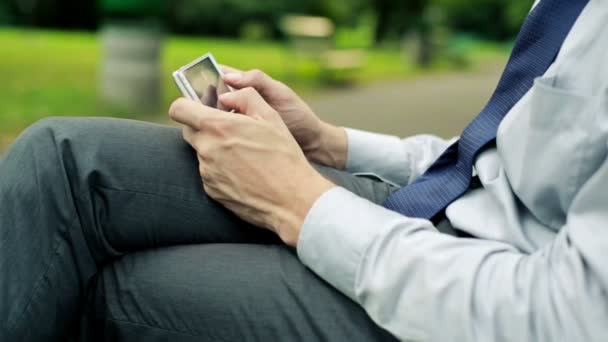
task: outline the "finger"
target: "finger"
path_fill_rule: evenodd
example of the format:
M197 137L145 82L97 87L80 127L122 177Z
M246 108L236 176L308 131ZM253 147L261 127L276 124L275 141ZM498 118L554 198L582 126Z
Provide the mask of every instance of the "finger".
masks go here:
M253 88L249 87L232 92L223 94L220 96L220 100L225 107L232 109L239 113L249 116L253 116L255 114L260 115L264 115L270 108L258 92Z
M182 132L183 137L186 142L195 150L200 163L202 159L200 150L202 145L203 146L205 145L201 144L203 138L199 132L195 130L188 126L184 126Z
M196 133L196 131L192 128L189 126L184 126L182 130L182 134L183 138L189 145L193 146L194 144L194 137Z
M169 115L173 121L183 124L197 130L201 130L206 122L226 115L226 113L217 109L205 106L197 102L185 98L181 98L175 101L174 101L169 110Z
M241 72L227 73L224 77L224 81L232 87L237 89L241 89L249 87L255 88L260 94L264 96L271 90L273 85L275 81L269 76L263 72L259 70L251 70L253 71Z
M169 114L170 118L174 121L188 126L193 128L197 128L199 123L200 119L199 115L194 113L197 113L201 106L200 104L194 101L184 98L179 98L172 103L169 110Z
M224 73L224 74L237 73L242 73L243 71L238 69L231 66L225 65L220 65L220 67Z

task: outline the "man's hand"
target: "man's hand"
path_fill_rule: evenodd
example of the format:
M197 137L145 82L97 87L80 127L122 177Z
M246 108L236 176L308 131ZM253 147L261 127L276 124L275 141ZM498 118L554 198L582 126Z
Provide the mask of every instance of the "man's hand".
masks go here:
M268 104L279 113L288 128L304 152L307 158L316 163L340 169L345 167L347 155L347 140L345 130L323 122L299 96L289 87L258 70L244 72L228 67L224 67L226 74L224 78L226 83L236 89L242 89L248 87L255 88Z
M178 99L172 104L169 114L173 120L186 125L184 129L184 139L196 150L199 161L199 170L202 177L206 193L243 219L258 226L270 229L279 235L286 244L296 247L300 229L308 212L316 200L326 191L334 186L312 167L276 111L269 106L254 88L245 88L235 92L222 95L219 100L226 108L234 109L236 113L228 113L184 99Z

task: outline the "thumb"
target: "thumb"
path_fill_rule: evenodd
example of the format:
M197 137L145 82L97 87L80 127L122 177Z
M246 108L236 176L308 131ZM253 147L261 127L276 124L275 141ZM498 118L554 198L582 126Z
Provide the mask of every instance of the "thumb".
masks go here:
M269 76L263 72L259 70L251 70L253 71L241 72L236 71L234 72L230 72L224 75L224 82L236 89L241 89L251 87L258 91L265 98L270 92L271 94L272 87L275 81Z
M248 87L236 91L222 94L219 99L222 104L226 107L234 110L238 113L252 117L258 116L267 119L273 110L264 100L254 88Z

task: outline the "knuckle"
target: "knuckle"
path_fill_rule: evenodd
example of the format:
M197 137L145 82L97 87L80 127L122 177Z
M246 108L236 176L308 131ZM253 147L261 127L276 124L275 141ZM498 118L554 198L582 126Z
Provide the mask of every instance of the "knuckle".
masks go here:
M197 126L195 127L199 130L201 130L206 127L207 120L205 118L201 117L197 119L196 124Z
M268 108L267 113L268 114L266 114L268 118L273 118L273 119L282 121L282 119L279 113L271 108Z
M205 182L207 181L203 182L203 188L206 194L212 197L213 197L214 193L213 187L207 182Z
M243 93L248 97L253 96L253 95L258 93L257 92L254 87L247 87L243 89Z
M229 120L225 119L215 119L211 125L212 129L211 130L215 135L221 138L227 136L231 134L233 130L233 126L231 122Z
M199 143L197 146L197 152L202 162L201 162L199 167L203 169L203 170L207 170L206 163L210 162L212 158L212 151L209 147L208 144L203 144Z
M238 139L232 137L225 140L222 146L222 149L225 151L231 151L235 149L238 144Z
M286 84L281 81L278 80L274 80L274 78L272 83L278 88L284 89L285 88L289 88Z
M184 99L182 98L175 100L171 105L169 109L169 115L172 117L174 117L183 111L184 107Z
M253 100L261 98L260 94L259 93L256 89L252 87L249 87L244 89L244 92L246 99L250 101Z
M262 80L266 76L264 72L258 69L252 69L250 73L252 78L256 80Z
M182 130L182 136L185 141L190 142L191 142L192 134L191 130L187 127L183 127Z

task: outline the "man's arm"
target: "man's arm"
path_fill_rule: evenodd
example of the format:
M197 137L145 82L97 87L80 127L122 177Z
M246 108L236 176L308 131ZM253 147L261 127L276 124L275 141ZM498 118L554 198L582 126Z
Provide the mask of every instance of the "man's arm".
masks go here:
M343 169L351 173L371 173L400 186L404 186L412 182L424 172L447 148L454 140L448 141L432 135L419 135L407 138L402 140L395 136L368 132L355 129L336 127L324 122L319 137L320 142L315 150L306 154L313 162L339 169Z
M425 171L449 145L448 141L432 136L416 136L402 141L397 137L341 128L322 121L302 99L286 85L257 70L242 72L229 67L224 67L225 72L224 81L235 89L255 88L268 104L277 111L307 157L311 162L339 169L345 169L353 173L373 173L393 183L400 185L407 185Z
M605 227L608 217L607 204L608 160L583 187L572 204L566 224L552 243L533 254L523 254L514 247L498 242L470 239L460 239L438 233L429 221L403 217L360 198L340 188L329 190L313 206L307 217L299 239L298 252L302 261L323 278L364 307L376 322L399 338L405 340L447 341L592 341L605 338L605 323L608 319L607 289L608 273L605 264L608 236Z
M348 145L345 169L352 173L373 173L390 182L403 186L409 184L426 171L430 166L449 146L454 140L448 141L432 135L417 135L402 140L395 136L373 133L352 129L346 129Z

